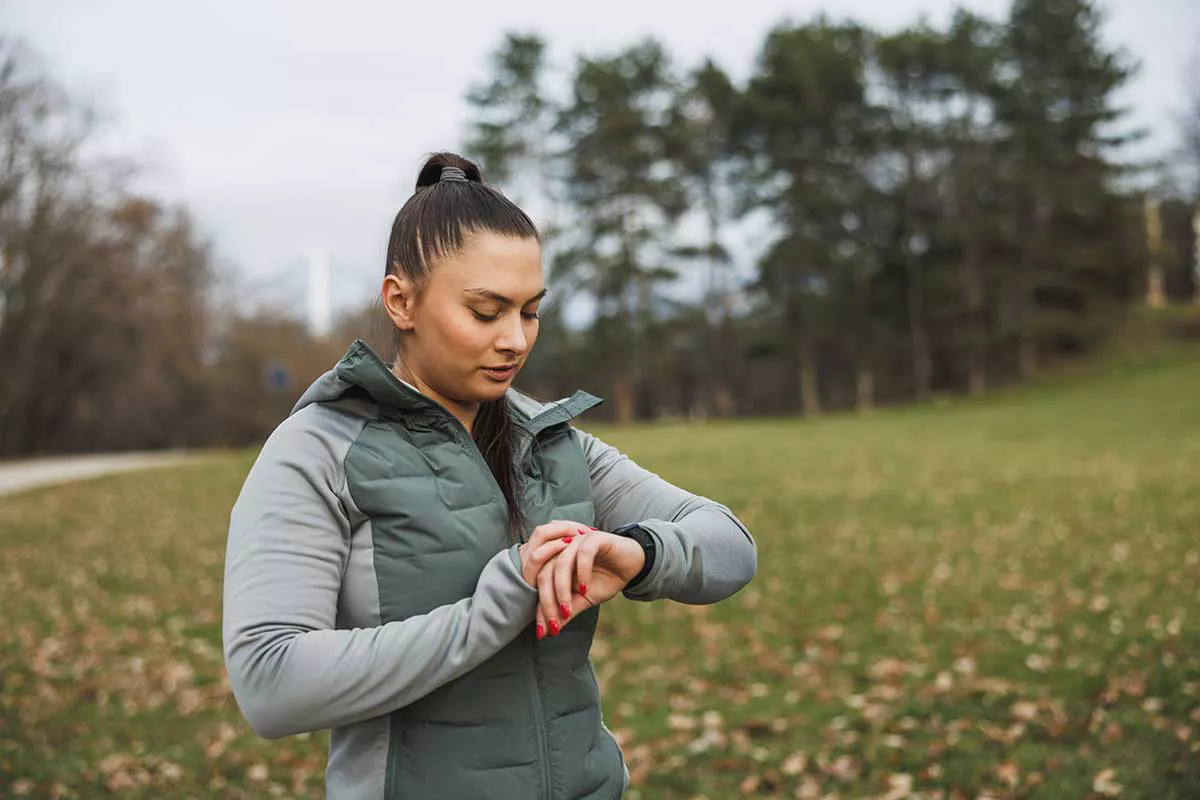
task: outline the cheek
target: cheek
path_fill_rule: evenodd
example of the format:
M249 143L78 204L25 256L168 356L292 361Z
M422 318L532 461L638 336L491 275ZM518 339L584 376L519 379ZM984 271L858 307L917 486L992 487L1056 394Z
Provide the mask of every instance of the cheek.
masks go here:
M469 317L464 319L460 317L445 322L441 327L441 336L446 349L465 356L471 356L487 349L490 340L486 327Z

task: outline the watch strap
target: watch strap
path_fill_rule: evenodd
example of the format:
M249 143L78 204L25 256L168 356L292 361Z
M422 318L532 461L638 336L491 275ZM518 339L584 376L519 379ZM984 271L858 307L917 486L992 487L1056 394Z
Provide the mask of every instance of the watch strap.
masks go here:
M639 523L633 522L615 529L612 533L630 538L638 542L644 553L644 563L642 568L626 585L625 590L635 589L649 574L655 563L657 550L657 544L653 534Z

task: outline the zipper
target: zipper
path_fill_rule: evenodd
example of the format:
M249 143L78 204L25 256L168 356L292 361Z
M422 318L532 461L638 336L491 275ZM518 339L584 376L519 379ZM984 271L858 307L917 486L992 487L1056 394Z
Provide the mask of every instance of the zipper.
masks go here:
M535 725L541 756L539 761L543 790L542 795L545 800L553 800L550 769L550 755L540 688L535 650L532 646L529 651L532 683L531 699L536 719ZM493 498L498 501L507 509L507 505L501 488L473 438L459 419L438 403L429 401L433 411L448 420L453 427L453 436L482 469L493 491ZM385 791L389 795L394 790L395 774L395 764L389 760L385 778ZM380 365L391 377L391 373L373 351L367 349L368 356ZM412 394L412 390L397 381L397 386L403 393ZM517 533L521 542L525 542L525 533L521 531ZM528 437L530 442L539 434L533 434ZM522 449L520 461L528 451ZM539 420L546 412L534 418ZM536 637L532 630L530 635ZM507 512L505 518L507 526Z
M531 632L535 645L529 649L530 678L532 682L530 698L535 718L535 729L540 753L539 768L543 788L542 797L546 800L552 800L553 796L550 763L551 759L543 709L536 656L536 634ZM494 497L503 502L503 492L474 441L458 419L447 413L455 427L456 435L464 449L468 450L487 476L494 491ZM517 533L521 541L525 541L525 533L521 531Z
M541 757L539 761L543 788L542 797L546 800L551 800L553 796L550 769L550 755L543 708L540 695L540 684L535 652L535 648L530 648L530 672L533 683L531 695L536 721L535 725Z
M533 708L535 728L540 753L539 766L543 790L542 797L546 800L552 800L553 796L550 763L551 759L546 728L544 711L541 699L540 682L536 657L536 634L532 631L529 636L534 637L534 644L529 650L530 675L532 683L530 697ZM457 425L460 435L460 442L465 449L469 450L487 475L499 500L503 501L503 494L491 471L474 441L467 434L465 429L458 420L449 415ZM525 533L521 531L517 533L521 541L525 541Z

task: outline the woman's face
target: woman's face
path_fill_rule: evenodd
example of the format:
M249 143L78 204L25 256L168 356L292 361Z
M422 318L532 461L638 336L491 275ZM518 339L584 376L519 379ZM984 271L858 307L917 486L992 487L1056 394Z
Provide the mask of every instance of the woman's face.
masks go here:
M420 293L404 292L405 283L389 276L383 287L385 305L399 329L405 332L402 365L397 365L400 375L453 411L472 410L480 403L497 399L505 393L533 347L538 334L537 310L545 291L539 243L534 239L519 239L482 232L469 237L462 252L434 265Z

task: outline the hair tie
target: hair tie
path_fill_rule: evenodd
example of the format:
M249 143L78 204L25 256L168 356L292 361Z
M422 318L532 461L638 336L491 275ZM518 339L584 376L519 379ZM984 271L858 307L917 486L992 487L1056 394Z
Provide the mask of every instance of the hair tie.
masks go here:
M456 166L443 166L440 175L439 182L469 182L468 178L463 170Z

